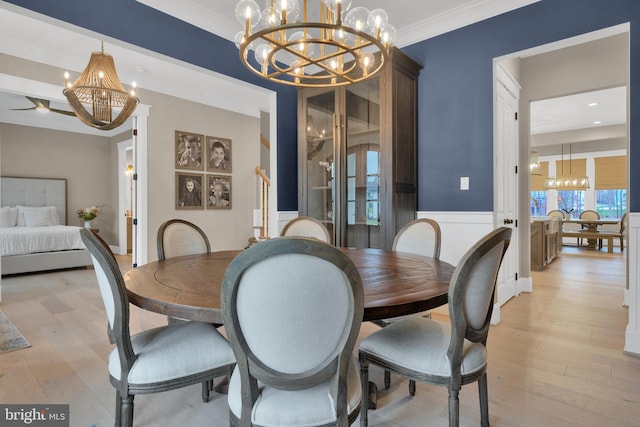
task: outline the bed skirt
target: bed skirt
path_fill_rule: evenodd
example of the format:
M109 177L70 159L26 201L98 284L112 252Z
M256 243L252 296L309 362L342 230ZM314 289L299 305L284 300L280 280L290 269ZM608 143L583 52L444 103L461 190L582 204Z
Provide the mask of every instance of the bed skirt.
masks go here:
M1 257L1 271L2 275L23 273L88 266L92 265L92 260L89 251L85 250L73 250L50 252L39 253Z

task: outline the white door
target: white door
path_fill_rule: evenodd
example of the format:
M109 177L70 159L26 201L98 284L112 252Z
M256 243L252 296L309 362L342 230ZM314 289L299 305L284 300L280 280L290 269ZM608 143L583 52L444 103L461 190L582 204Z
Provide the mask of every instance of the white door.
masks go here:
M511 243L503 261L497 284L497 307L501 306L517 294L518 240L517 222L518 190L517 170L518 160L518 129L517 118L519 91L519 86L515 81L499 64L496 68L496 97L495 102L494 187L494 214L496 227L506 226L513 229Z

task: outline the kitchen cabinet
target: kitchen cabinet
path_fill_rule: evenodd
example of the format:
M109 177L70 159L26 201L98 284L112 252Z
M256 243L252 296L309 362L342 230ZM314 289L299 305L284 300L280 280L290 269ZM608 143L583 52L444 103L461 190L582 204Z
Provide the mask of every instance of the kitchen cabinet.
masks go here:
M397 229L415 218L417 207L417 169L416 158L417 136L417 79L421 66L394 47L390 54L390 61L379 75L352 85L336 88L303 88L298 91L299 193L299 214L317 219L327 226L337 246L384 248L390 249Z
M549 218L536 218L531 220L531 269L537 271L542 270L560 254L562 247L562 220L558 218Z

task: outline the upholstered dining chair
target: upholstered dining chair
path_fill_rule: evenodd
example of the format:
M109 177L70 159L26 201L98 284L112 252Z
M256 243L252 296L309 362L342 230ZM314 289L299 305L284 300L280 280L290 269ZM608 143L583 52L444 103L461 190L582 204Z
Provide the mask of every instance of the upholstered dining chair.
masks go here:
M232 426L346 426L356 419L360 408L361 390L358 368L353 353L364 311L363 289L359 273L351 260L338 249L316 239L300 237L284 237L263 242L244 251L231 262L224 276L221 296L225 328L238 362L230 381L228 393L229 415Z
M109 355L108 366L110 381L116 390L115 426L132 426L134 413L134 395L160 392L202 383L202 398L206 403L209 399L209 385L216 377L226 375L235 363L233 352L228 342L212 325L199 322L184 322L155 328L131 335L129 329L129 303L123 277L113 255L105 243L97 236L87 229L80 230L83 242L91 254L98 284L108 318L108 332L111 343L117 345Z
M599 220L600 216L598 212L593 210L585 210L580 213L579 217L580 219L591 220ZM582 238L578 236L578 246L582 245ZM602 243L601 239L598 239L598 243L599 247L602 247ZM583 223L582 228L583 230L587 228Z
M282 236L288 236L309 237L314 238L326 243L332 243L331 235L326 227L321 222L314 218L306 216L295 218L287 223L282 230L280 234Z
M211 249L209 239L201 228L191 222L181 219L172 219L166 221L160 225L157 234L157 251L159 260L180 256L210 253ZM185 320L172 316L166 316L169 323L179 322ZM214 325L218 327L222 325Z
M397 232L392 245L392 250L427 256L435 259L439 259L441 247L441 230L438 223L432 219L424 218L422 219L417 219L406 224ZM384 327L393 322L409 317L410 316L404 316L399 318L386 319L374 322L380 326ZM390 387L390 372L385 369L384 376L384 384L386 390ZM410 379L409 388L411 397L415 395L415 381ZM413 316L429 316L431 311L427 311L410 315Z
M411 317L374 332L361 341L359 349L363 395L368 395L368 371L370 362L390 370L410 379L447 387L449 392L449 426L459 426L459 391L463 385L478 381L482 426L489 426L487 379L487 350L486 345L494 299L497 277L503 257L509 245L512 231L508 228L502 227L487 234L465 253L457 266L451 279L448 295L450 323L443 323L422 317ZM367 407L362 403L360 418L362 427L368 425Z
M412 221L402 227L396 234L392 247L392 251L406 252L430 257L435 259L439 259L441 246L441 231L439 225L435 220L424 218Z
M564 219L564 214L559 210L552 210L547 213L547 216L551 217L556 218Z
M159 228L157 234L157 248L159 260L178 256L199 254L211 252L211 248L210 243L204 231L194 224L188 221L180 219L172 219L163 223Z

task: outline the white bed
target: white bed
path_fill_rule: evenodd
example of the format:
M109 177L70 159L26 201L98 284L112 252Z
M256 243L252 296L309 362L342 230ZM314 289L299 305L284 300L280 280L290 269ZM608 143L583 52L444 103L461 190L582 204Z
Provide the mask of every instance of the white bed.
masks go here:
M1 177L0 239L1 275L88 266L92 264L91 258L80 238L79 227L67 226L66 179Z

